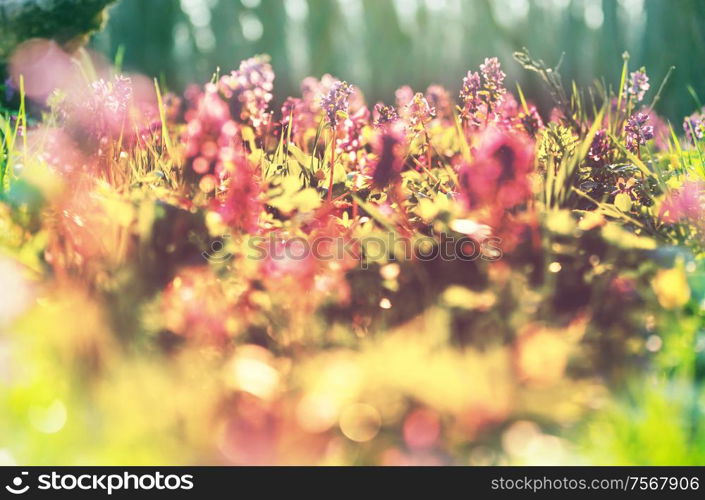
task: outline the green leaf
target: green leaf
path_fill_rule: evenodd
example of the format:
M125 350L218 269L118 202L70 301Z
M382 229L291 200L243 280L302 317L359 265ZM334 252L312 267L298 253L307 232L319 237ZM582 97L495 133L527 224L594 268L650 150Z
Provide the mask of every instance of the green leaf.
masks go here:
M625 193L620 193L615 196L614 204L617 208L623 212L630 212L632 205L632 201L629 195Z

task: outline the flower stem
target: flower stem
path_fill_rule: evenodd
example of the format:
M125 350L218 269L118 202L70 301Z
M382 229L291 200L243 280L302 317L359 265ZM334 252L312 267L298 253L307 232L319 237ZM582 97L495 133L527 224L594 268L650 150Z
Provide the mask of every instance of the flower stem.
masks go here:
M335 152L335 146L336 138L334 132L333 139L331 142L331 151L330 172L330 176L327 196L328 202L332 202L332 196L334 179L334 175L335 159L336 159Z

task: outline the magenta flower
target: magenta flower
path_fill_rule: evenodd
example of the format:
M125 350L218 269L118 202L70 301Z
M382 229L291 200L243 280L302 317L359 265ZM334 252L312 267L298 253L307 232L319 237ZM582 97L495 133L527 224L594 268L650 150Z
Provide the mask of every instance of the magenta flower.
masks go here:
M700 181L687 180L679 189L674 189L669 192L660 209L659 217L666 223L676 223L682 221L701 222L705 207L705 185Z
M405 85L395 90L395 96L396 104L398 109L402 109L413 99L414 93L413 89L409 85Z
M291 127L291 134L294 135L308 126L314 122L310 120L311 114L305 105L304 101L300 98L288 97L283 103L281 109L281 125Z
M225 174L224 161L230 161L231 151L235 149L239 140L238 131L238 126L231 118L229 107L219 94L217 88L214 84L207 84L203 92L196 96L193 90L188 101L193 103L194 107L187 110L185 116L187 123L182 139L185 146L184 152L190 169L197 175L214 175L221 177Z
M372 185L378 189L382 189L401 180L401 171L403 166L405 137L403 131L403 125L399 124L398 126L392 126L385 128L379 136L376 142L372 148L378 157L372 166Z
M255 232L258 227L260 214L263 208L259 197L261 190L254 166L250 164L246 157L240 154L234 154L227 175L224 194L219 200L213 200L213 207L220 215L224 223L235 229L251 233Z
M472 162L461 166L459 173L461 197L470 209L486 207L497 213L516 207L531 197L531 182L529 176L533 168L534 151L532 142L524 139L519 135L500 131L494 128L487 128L482 135Z
M360 149L362 145L362 139L361 139L363 127L369 123L369 119L370 113L368 108L362 107L354 113L351 112L347 119L343 121L336 139L336 146L339 152L354 153Z
M535 137L538 132L544 125L542 119L535 106L531 105L528 110L528 113L521 111L518 116L519 121L522 127L527 133L530 137Z

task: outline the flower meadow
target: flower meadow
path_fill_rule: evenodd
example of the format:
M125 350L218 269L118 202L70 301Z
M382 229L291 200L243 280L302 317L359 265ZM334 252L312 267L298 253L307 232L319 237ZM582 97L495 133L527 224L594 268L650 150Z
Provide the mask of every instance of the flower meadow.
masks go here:
M51 42L31 41L14 53L6 90L18 104L0 117L0 269L0 462L27 464L472 464L705 464L705 314L703 110L673 125L658 117L658 100L668 75L653 79L624 59L621 80L580 88L563 82L558 72L524 50L505 62L490 56L462 77L453 91L434 84L424 90L401 87L386 102L366 103L362 88L328 75L303 79L299 95L275 102L276 77L266 55L252 57L177 96L145 76L125 74L82 51L70 56ZM544 82L554 107L542 114L502 70L518 63Z

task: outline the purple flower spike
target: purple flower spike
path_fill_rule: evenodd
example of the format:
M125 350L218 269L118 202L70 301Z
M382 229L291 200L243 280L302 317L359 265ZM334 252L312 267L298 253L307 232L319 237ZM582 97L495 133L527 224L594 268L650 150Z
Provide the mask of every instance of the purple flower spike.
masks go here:
M596 168L602 167L608 163L611 150L611 145L609 137L606 130L602 129L596 132L593 139L587 154L587 162L591 167Z
M627 149L633 153L638 151L639 146L646 144L646 142L654 137L654 131L653 126L647 124L648 122L648 115L641 112L637 112L628 119L625 128Z
M469 71L464 79L460 94L460 99L462 103L462 117L476 123L489 120L497 116L497 109L501 106L506 89L503 84L506 75L502 70L498 59L494 57L485 59L484 63L480 65L480 73Z
M637 71L631 73L629 78L625 86L625 91L627 95L635 98L636 102L641 102L645 94L650 89L649 79L645 72L645 68L642 68Z
M499 95L503 94L505 91L503 84L506 75L501 69L500 63L496 57L491 58L486 58L483 64L480 65L480 71L484 80L485 85L485 89L491 92L494 92Z
M325 113L327 121L332 128L336 128L338 121L338 113L347 113L349 105L349 98L353 91L352 86L344 81L336 81L332 86L329 92L321 100L321 106Z

